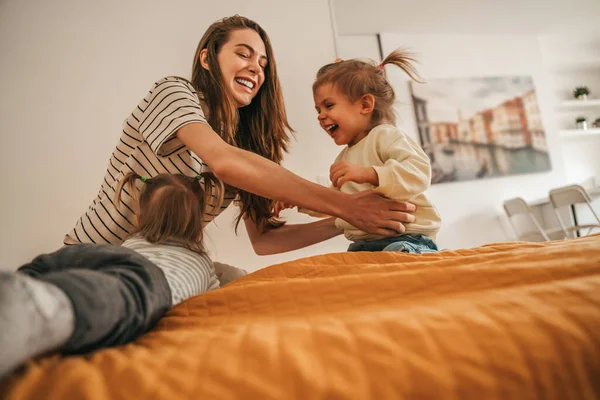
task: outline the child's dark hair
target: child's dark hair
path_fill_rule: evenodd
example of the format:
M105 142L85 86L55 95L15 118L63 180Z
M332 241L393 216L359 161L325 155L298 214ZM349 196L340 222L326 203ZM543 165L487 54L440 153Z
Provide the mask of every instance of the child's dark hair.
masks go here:
M180 174L160 174L153 178L145 178L131 172L123 177L116 190L114 202L117 207L120 203L122 191L127 186L137 208L137 233L151 243L160 244L166 241L180 245L200 254L204 253L203 240L204 217L207 212L220 208L224 193L223 184L211 173L203 173L195 177L191 177ZM135 185L138 178L143 184L137 200ZM213 197L217 201L210 201Z
M313 92L324 85L331 84L352 102L356 101L366 94L371 94L375 99L375 105L372 115L372 127L385 123L395 124L396 119L393 107L395 100L395 92L386 77L383 69L385 65L392 64L400 68L412 79L417 82L423 82L413 65L416 61L412 53L400 48L395 50L390 54L378 65L373 61L365 61L357 59L344 60L323 66L318 72L313 87Z

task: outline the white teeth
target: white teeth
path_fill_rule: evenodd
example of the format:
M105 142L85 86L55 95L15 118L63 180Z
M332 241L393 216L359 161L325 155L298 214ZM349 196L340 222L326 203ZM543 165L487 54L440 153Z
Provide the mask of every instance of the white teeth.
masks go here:
M327 126L324 128L328 131L330 131L334 128L338 126L336 124L332 124Z
M251 89L255 88L254 87L254 83L250 81L243 79L239 78L235 78L235 81Z

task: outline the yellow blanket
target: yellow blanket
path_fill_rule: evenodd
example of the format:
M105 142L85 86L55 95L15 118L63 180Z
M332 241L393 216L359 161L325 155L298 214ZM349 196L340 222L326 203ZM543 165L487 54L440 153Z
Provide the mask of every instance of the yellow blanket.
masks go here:
M340 253L307 258L266 268L214 292L193 298L172 309L156 328L131 344L78 357L49 357L32 363L21 373L4 382L3 399L373 399L532 399L600 399L600 235L574 240L541 244L505 243L464 250L419 256L393 253Z

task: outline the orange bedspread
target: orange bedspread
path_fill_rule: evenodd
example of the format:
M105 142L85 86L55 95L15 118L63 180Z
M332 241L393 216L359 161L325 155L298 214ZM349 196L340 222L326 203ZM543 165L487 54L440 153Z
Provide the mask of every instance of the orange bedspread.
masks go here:
M553 399L600 398L600 235L573 240L543 244L503 243L472 249L419 256L390 253L340 253L307 258L266 268L221 289L186 301L173 309L155 329L130 345L98 352L85 357L49 357L31 364L23 373L4 382L4 399L346 399L525 399L534 398Z

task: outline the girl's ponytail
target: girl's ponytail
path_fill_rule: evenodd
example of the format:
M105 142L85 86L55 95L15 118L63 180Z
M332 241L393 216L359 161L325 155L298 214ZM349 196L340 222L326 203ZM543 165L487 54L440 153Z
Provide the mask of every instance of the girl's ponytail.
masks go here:
M381 63L379 66L382 70L385 65L392 64L400 68L413 80L419 83L424 83L424 81L419 75L413 64L417 62L415 58L414 59L414 54L407 50L402 48L398 48L389 54Z
M129 172L122 178L117 187L115 191L114 205L118 210L121 199L122 192L125 186L127 185L135 204L137 204L137 198L136 191L134 186L134 182L138 177L145 183L149 183L149 178L147 178L140 176L133 172Z

